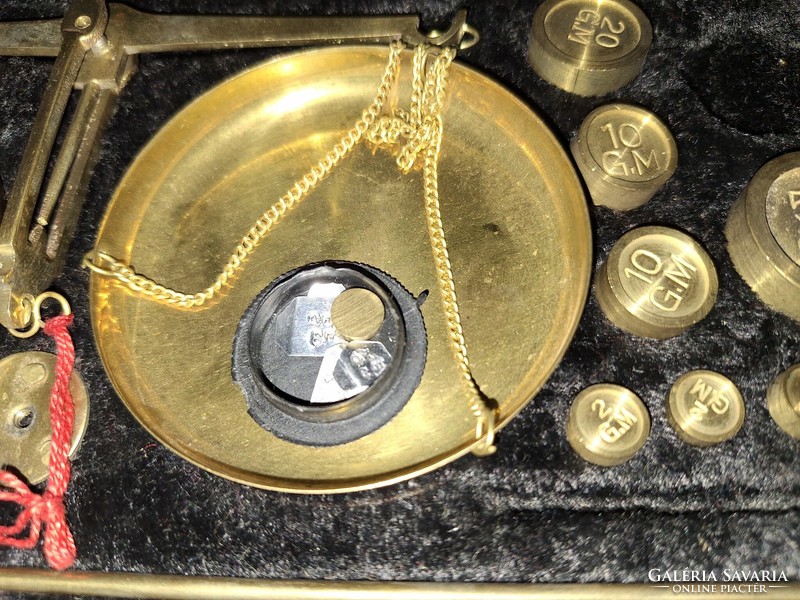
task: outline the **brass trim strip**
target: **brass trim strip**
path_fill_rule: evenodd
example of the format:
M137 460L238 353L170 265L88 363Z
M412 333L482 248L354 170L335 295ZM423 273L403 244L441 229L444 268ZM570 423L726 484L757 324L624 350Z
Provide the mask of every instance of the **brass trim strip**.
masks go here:
M329 600L333 599L364 600L466 600L490 598L500 600L641 600L673 598L673 586L693 586L696 591L713 584L692 583L651 585L645 584L512 584L344 581L276 580L159 575L116 572L70 572L64 573L28 568L0 568L0 590L21 593L83 595L116 598L135 598L169 600L258 600ZM800 583L769 584L771 583L715 583L717 590L723 585L764 586L771 600L797 599L800 594ZM693 600L719 599L720 593L686 593ZM737 600L764 598L764 592L736 593Z

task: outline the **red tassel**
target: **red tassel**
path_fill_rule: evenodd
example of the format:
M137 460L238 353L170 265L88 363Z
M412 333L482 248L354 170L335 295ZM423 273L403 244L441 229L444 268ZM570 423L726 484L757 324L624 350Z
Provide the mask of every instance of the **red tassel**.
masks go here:
M75 359L74 346L68 330L73 321L73 315L61 315L48 320L44 325L44 332L55 340L57 353L56 362L56 375L50 398L50 413L52 432L47 487L42 496L32 492L24 482L8 471L0 471L0 501L16 502L22 509L13 525L0 527L0 544L16 548L29 549L37 545L43 526L44 530L43 551L49 565L54 569L61 570L69 568L75 562L76 550L73 537L66 520L63 498L69 482L71 468L69 456L74 420L74 408L69 386Z

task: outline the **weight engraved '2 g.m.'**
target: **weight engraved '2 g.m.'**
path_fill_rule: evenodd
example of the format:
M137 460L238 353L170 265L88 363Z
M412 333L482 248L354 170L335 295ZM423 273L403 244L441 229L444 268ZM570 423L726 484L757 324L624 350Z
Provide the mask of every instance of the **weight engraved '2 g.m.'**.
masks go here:
M586 461L602 466L612 466L625 462L635 455L645 443L650 431L650 417L646 407L638 396L626 388L612 384L596 384L585 389L576 397L570 409L567 424L567 438L574 451Z

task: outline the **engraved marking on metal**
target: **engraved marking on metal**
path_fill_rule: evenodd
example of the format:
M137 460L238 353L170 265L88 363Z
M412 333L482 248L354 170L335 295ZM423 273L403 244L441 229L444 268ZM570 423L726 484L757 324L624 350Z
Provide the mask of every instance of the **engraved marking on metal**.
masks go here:
M575 42L588 47L593 43L605 48L617 48L620 44L620 35L626 31L625 23L620 19L616 25L607 17L591 10L581 10L576 17L567 40L571 42Z
M646 16L635 4L627 0L547 0L539 6L534 15L529 46L529 60L536 73L549 82L566 91L585 96L602 95L624 86L637 76L641 69L652 40L652 28Z
M658 178L666 171L672 159L671 133L656 118L641 108L638 115L634 113L632 107L617 113L611 111L601 115L593 121L588 131L587 138L589 150L597 164L610 176L626 182L646 182Z
M327 404L349 399L367 390L387 368L397 350L398 337L393 324L388 330L381 332L386 321L386 311L382 300L375 292L354 285L353 281L340 274L339 279L328 280L324 279L302 284L292 284L297 278L291 279L274 295L287 297L282 308L273 308L277 315L266 320L261 329L260 358L266 379L270 384L289 397L315 404ZM369 336L376 339L369 341L350 341L357 336ZM352 337L346 338L338 332L341 327Z
M324 356L329 349L341 343L343 339L338 336L331 321L331 307L334 300L346 288L338 284L322 285L316 284L310 288L308 295L295 298L282 309L276 320L276 328L278 343L290 356L305 357Z
M644 239L639 248L623 251L624 261L621 265L624 274L622 287L631 298L646 299L641 308L657 314L672 314L676 316L685 316L694 311L705 299L703 293L708 289L696 289L702 285L697 279L698 267L689 255L665 251L663 244L657 244L652 240Z
M611 384L597 384L585 389L578 394L570 409L567 424L567 438L576 453L589 462L603 466L610 466L619 464L631 458L645 443L650 431L650 419L648 411L640 399L632 392L623 387Z
M796 264L800 265L800 168L795 168L784 173L776 179L767 192L766 205L766 212L770 231L775 239L784 251Z
M310 400L312 404L337 402L351 398L367 390L381 376L392 361L393 357L381 342L355 342L348 345L344 344L328 349L321 365Z
M596 294L601 308L608 318L618 326L637 335L662 339L675 336L704 318L714 305L718 289L718 280L715 267L705 250L689 236L677 230L658 226L646 226L629 231L615 244L601 268L596 286Z
M546 34L555 47L573 59L611 61L619 59L635 50L641 38L641 28L638 21L630 11L619 2L602 2L595 0L570 0L557 3L546 15L544 23Z
M731 402L722 392L711 385L701 378L698 378L688 393L695 398L689 413L699 422L709 415L709 410L718 415L723 415L729 411Z
M667 401L668 419L672 427L685 442L701 447L722 442L734 436L740 429L745 419L745 407L743 398L734 383L719 373L705 370L697 370L685 374L678 378L671 388Z
M609 175L632 179L638 177L644 180L652 179L652 172L658 173L661 168L656 150L652 147L642 150L642 139L641 128L632 123L623 123L615 127L611 122L607 122L600 130L608 133L614 149L603 153L602 167Z
M616 103L599 107L590 113L584 120L570 146L574 158L583 175L594 203L617 210L630 210L647 202L669 179L676 170L678 158L677 145L667 126L650 111L634 105Z
M617 443L626 433L630 432L632 427L639 421L625 406L617 404L615 407L613 401L608 401L603 398L598 398L593 402L591 407L602 421L597 428L597 434L604 441L610 444Z

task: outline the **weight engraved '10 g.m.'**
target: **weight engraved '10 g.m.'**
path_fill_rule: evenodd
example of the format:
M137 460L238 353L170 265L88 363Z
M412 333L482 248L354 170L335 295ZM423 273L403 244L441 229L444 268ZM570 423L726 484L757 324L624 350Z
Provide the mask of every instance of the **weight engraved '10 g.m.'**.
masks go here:
M621 211L633 209L645 203L657 193L674 173L677 167L678 153L675 141L667 126L651 112L641 107L623 104L613 104L600 107L587 116L571 144L571 151L587 185L594 204Z
M596 283L596 295L601 308L609 319L618 326L636 335L661 339L675 336L705 317L714 305L718 288L717 274L710 257L698 243L686 234L666 227L648 226L629 231L615 244L599 271Z

